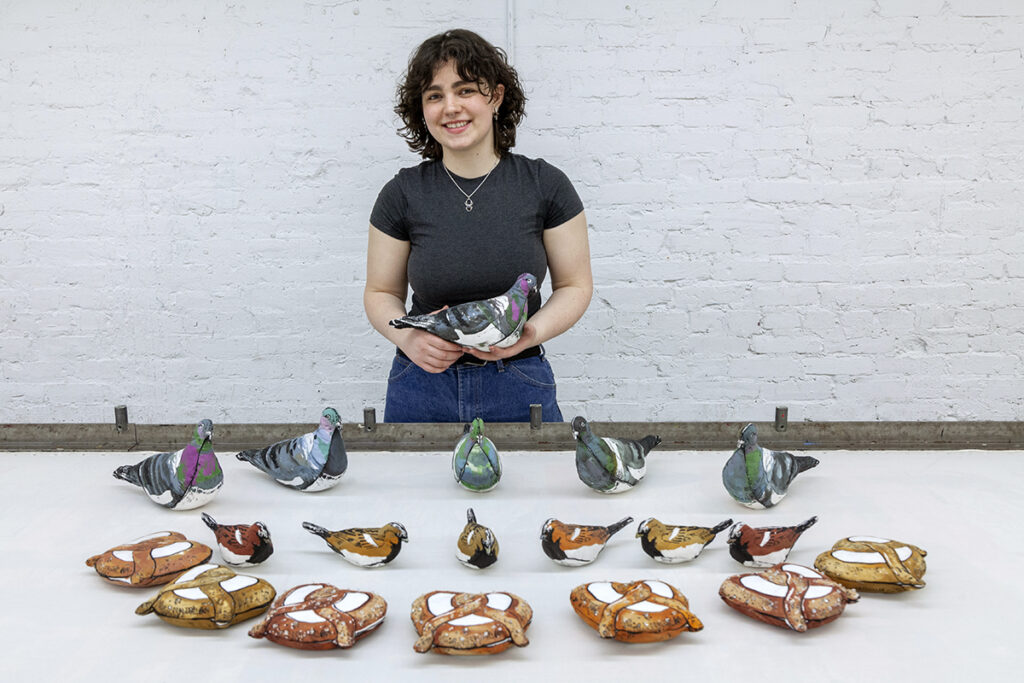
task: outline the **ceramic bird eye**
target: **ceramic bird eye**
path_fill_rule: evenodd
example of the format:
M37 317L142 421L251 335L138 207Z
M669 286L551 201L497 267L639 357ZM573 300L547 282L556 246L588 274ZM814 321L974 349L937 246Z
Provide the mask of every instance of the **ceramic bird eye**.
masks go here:
M646 458L651 450L661 442L659 436L649 435L638 441L608 437L600 437L594 434L587 420L578 415L572 422L572 428L576 444L576 464L578 476L585 485L601 493L616 493L632 489L646 474Z
M284 486L306 492L316 492L334 487L346 471L348 464L347 453L342 435L341 419L336 410L327 406L322 413L319 425L315 431L290 439L275 443L262 449L246 450L236 454L237 459L251 464L267 474Z
M419 637L414 645L414 651L422 653L431 651L443 654L466 655L487 655L500 653L512 646L525 647L529 642L525 632L532 620L532 609L526 601L514 594L505 592L493 592L481 594L446 591L434 591L418 597L412 604L411 619Z
M817 522L817 516L793 526L752 527L738 522L730 531L728 539L731 557L749 567L767 567L783 562L788 556L801 534Z
M922 576L926 573L925 551L912 544L870 536L853 536L838 540L831 549L820 554L814 563L816 568L843 585L860 591L892 593L919 589L926 586Z
M353 528L336 531L331 531L310 522L303 522L302 526L308 531L324 539L330 548L339 554L346 560L358 566L370 568L382 566L392 561L399 554L403 542L408 542L408 535L404 526L396 521L377 528Z
M857 591L847 588L812 569L790 563L780 563L762 572L732 576L724 581L720 588L719 595L729 606L746 615L769 624L800 632L819 627L836 619L842 614L847 603L856 602L859 598Z
M575 588L570 595L570 601L577 614L602 637L629 643L652 642L667 640L685 631L701 631L704 625L690 610L686 597L671 585L659 580L641 580L627 583L600 581L583 584Z
M464 433L457 443L453 453L452 468L455 479L463 488L475 492L486 492L494 488L501 478L501 464L497 449L492 441L484 435L484 422L479 418L475 418L471 425L467 425Z
M467 522L457 541L456 558L465 566L476 569L481 569L491 566L497 561L499 549L498 543L493 531L477 522L474 511L470 507L467 511Z
M516 343L519 339L528 316L528 297L537 287L537 280L531 273L522 273L510 289L500 296L489 299L464 303L425 315L407 316L389 321L390 326L400 329L409 328L422 329L442 338L460 345L486 351L491 347L506 348Z
M705 547L713 541L718 533L729 527L733 523L730 518L713 527L667 525L652 517L640 523L636 536L641 539L641 544L645 552L658 562L673 564L690 561L698 557Z
M201 519L213 532L222 558L227 565L242 567L257 565L268 559L273 552L273 546L268 528L260 521L250 524L224 525L216 523L213 517L206 513L201 513Z
M630 516L608 526L566 524L552 517L544 523L541 532L542 548L545 554L556 563L566 566L578 566L591 563L596 559L612 536L634 520Z
M123 465L114 470L113 476L142 488L151 499L158 504L174 510L185 510L197 508L209 502L223 485L223 472L214 452L212 444L213 426L212 421L205 419L196 425L190 443L180 450L152 455L134 465Z
M811 456L798 456L785 452L774 451L758 444L756 425L748 424L741 432L738 447L725 464L722 474L723 483L727 491L735 500L752 509L762 509L774 506L784 498L797 475L818 465L819 461Z

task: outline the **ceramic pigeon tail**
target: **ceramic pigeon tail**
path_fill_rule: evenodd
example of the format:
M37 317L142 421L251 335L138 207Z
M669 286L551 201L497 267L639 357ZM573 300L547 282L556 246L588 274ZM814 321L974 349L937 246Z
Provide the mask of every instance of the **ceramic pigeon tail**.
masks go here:
M542 549L547 556L557 563L566 566L580 566L594 561L612 536L633 521L633 517L627 517L608 526L567 524L553 518L546 520L541 531Z
M481 418L475 418L471 425L467 425L464 434L457 443L453 453L452 468L455 480L466 489L475 492L487 492L496 486L501 476L501 465L497 449L491 440L483 434L484 424Z
M403 541L408 541L408 535L404 525L395 521L381 527L371 528L353 528L336 531L331 531L310 522L303 522L302 525L307 531L324 539L331 549L353 564L363 567L379 567L391 562L400 552Z
M248 462L269 475L282 485L306 492L315 492L334 487L347 469L348 463L339 413L334 409L329 407L323 411L318 428L314 431L301 436L275 443L262 449L247 450L237 453L236 458Z
M213 422L205 418L196 425L190 443L180 450L152 455L136 464L120 466L113 473L114 477L131 483L142 488L153 501L170 509L185 510L197 508L209 502L223 484L223 472L214 452L212 444Z
M498 560L499 545L492 530L478 523L473 508L468 508L467 513L467 522L457 541L457 547L456 558L465 566L476 569L483 569L492 565Z
M698 557L704 548L714 540L717 534L732 525L733 519L728 519L712 527L667 525L654 518L649 518L640 523L636 536L641 539L641 544L645 552L657 561L671 564L689 561Z
M268 528L260 521L250 524L225 525L217 523L212 516L204 512L200 515L204 523L213 531L222 557L227 565L242 567L257 565L268 559L273 552L273 546Z
M488 299L460 304L430 314L402 317L388 322L394 328L420 328L459 345L486 351L492 346L502 348L511 346L519 340L528 315L528 295L537 289L537 281L534 275L524 272L517 279L514 285L502 295Z
M722 472L723 485L733 498L749 508L758 509L770 508L782 500L787 493L790 485L797 475L818 465L819 461L811 456L796 456L787 452L773 451L758 444L756 425L748 424L742 430L737 448L726 463Z
M576 443L576 466L579 477L589 487L602 493L616 493L630 489L642 479L646 471L646 457L651 450L661 442L660 437L651 434L640 440L625 440L608 437L599 437L592 432L587 421L578 415L572 422L572 428Z

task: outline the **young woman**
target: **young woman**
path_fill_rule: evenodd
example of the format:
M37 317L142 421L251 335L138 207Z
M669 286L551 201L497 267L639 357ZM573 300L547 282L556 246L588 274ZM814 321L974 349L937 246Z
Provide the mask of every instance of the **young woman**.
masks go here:
M487 421L528 421L530 404L541 403L544 421L561 421L552 371L540 345L570 328L585 312L593 293L586 220L580 199L565 174L544 161L510 153L526 102L515 70L507 63L504 53L471 31L453 30L427 39L412 56L394 108L405 125L398 131L426 161L401 171L382 188L370 217L364 308L373 327L398 347L388 381L384 422L467 422L478 416ZM387 322L405 315L407 289L412 286L412 314L430 313L446 306L498 296L509 289L520 273L531 272L542 282L549 269L553 293L542 307L539 293L531 295L528 320L517 344L485 352L464 348L420 329L393 329Z

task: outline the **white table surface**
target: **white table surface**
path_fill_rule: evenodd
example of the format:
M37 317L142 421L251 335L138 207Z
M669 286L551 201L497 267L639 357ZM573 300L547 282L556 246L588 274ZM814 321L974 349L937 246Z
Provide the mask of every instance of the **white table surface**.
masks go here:
M150 453L0 453L0 526L5 550L0 579L6 588L0 626L4 641L0 680L219 681L303 681L343 675L346 681L415 680L617 680L625 676L676 681L1017 680L1024 632L1022 570L1024 453L1018 452L807 452L822 463L796 480L787 499L769 511L751 511L735 503L723 489L719 473L728 453L654 451L645 480L632 491L610 496L594 493L578 482L572 453L503 453L504 477L496 489L483 495L466 492L451 479L449 454L350 453L349 470L336 488L310 495L282 487L230 453L220 453L226 483L214 500L199 510L176 512L152 504L142 491L110 476L115 466L140 460ZM203 510L224 524L263 520L271 530L276 552L264 565L241 571L266 578L280 593L300 583L319 582L378 592L390 608L383 626L349 650L302 652L247 637L254 619L219 632L180 628L133 611L157 590L120 588L103 582L83 560L150 532L170 529L213 547L213 536L199 518ZM835 622L802 634L756 622L724 605L716 591L727 575L751 571L730 558L723 533L694 562L663 566L644 554L634 534L639 521L651 515L666 523L711 525L728 518L760 526L797 523L815 514L820 519L798 542L788 561L812 566L816 555L847 535L875 535L913 543L928 551L927 588L897 595L865 594ZM524 597L535 610L527 646L489 657L457 657L415 653L409 605L418 595L438 589L479 592L504 589ZM679 587L706 628L662 643L632 645L603 640L572 611L568 594L577 584L597 580L630 580L658 578ZM299 525L305 520L333 529L403 522L411 538L391 565L371 570L351 566ZM583 524L608 524L628 515L636 520L611 540L596 563L575 569L555 565L540 551L539 530L547 517ZM453 556L468 506L498 535L501 551L498 563L483 572L464 568Z

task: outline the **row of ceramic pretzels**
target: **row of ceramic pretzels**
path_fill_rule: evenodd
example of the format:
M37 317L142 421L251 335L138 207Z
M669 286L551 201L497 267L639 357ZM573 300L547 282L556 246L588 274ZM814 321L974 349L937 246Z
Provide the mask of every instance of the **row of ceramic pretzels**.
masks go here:
M143 488L154 502L175 510L193 509L210 501L223 484L224 474L212 448L213 423L203 419L195 428L191 442L178 451L154 454L135 464L117 467L114 476ZM340 415L330 406L323 411L319 426L315 431L259 449L239 452L236 457L261 469L283 485L306 492L322 491L335 485L348 468L348 458L341 432ZM819 464L816 458L775 451L758 445L756 427L751 423L742 430L738 446L723 467L722 480L728 492L738 501L751 508L767 508L779 503L798 474ZM661 440L654 434L637 440L595 435L584 417L578 416L571 423L576 444L575 458L578 477L589 487L601 493L617 493L636 486L646 474L648 454ZM496 445L484 434L484 421L475 419L453 448L452 469L456 481L466 489L481 493L495 488L503 470Z
M102 576L117 585L145 587L164 584L156 596L137 607L137 614L155 613L165 621L180 626L209 629L224 628L270 610L249 635L305 650L349 647L381 624L388 606L383 598L370 592L341 589L321 583L299 585L278 596L274 588L263 579L237 574L229 568L206 563L212 553L209 547L190 541L177 532L161 532L111 549L86 561ZM910 544L871 537L843 538L816 558L815 570L795 564L777 563L763 572L728 577L718 591L725 603L758 620L800 632L823 625L839 617L847 603L859 600L858 591L895 592L923 587L925 551ZM528 643L525 634L533 615L527 601L510 593L469 594L435 590L414 600L411 617L420 636L414 647L418 652L434 651L451 654L490 654ZM704 628L700 620L689 611L687 597L662 580L643 580L626 583L603 581L578 585L569 595L574 611L602 636L628 642L654 642Z

